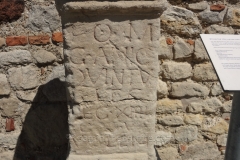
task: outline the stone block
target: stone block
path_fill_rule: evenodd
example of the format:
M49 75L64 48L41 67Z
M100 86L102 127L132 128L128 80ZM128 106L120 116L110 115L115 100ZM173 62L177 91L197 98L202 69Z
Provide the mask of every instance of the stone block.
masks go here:
M177 126L182 125L184 124L183 119L182 117L173 115L174 116L165 116L161 118L158 118L158 123L163 125L170 126Z
M52 63L56 60L56 56L52 53L45 50L39 50L33 53L33 57L37 62L37 63L41 64L45 64Z
M184 122L187 124L196 125L200 126L201 125L203 120L203 116L199 114L194 115L196 114L185 114L184 117Z
M197 139L198 133L198 128L195 126L183 126L176 128L175 137L175 139L179 142L184 142L188 143L192 141Z
M228 132L228 128L229 126L227 122L223 119L219 117L209 118L210 117L206 118L203 121L203 123L201 129L203 131L209 132L217 134L223 134Z
M207 9L208 5L207 1L203 1L196 3L192 3L188 4L187 8L191 10L199 11L203 11L203 10Z
M11 90L10 89L10 88L6 75L2 74L0 74L0 95L9 95Z
M156 132L155 145L160 146L162 146L166 144L172 140L173 138L173 136L171 132L162 131L158 131Z
M37 67L30 65L27 66L15 68L17 67L15 67L8 69L9 79L10 84L13 88L18 90L23 89L32 89L38 86L39 84L39 79L38 74L39 76L40 71Z
M157 107L156 112L159 113L173 113L179 111L177 110L182 110L183 106L181 101L179 100L173 100L166 98L162 99L157 102Z
M190 47L189 44L188 44L182 39L178 37L177 38L176 42L173 47L174 53L174 59L181 59L191 57L193 51Z
M170 92L170 96L175 97L195 97L193 96L201 97L208 96L209 94L209 89L207 87L200 84L193 82L190 81L186 82L176 82L172 84L172 87Z
M240 9L238 8L229 8L226 14L224 21L225 24L232 26L238 26L239 28L240 24L239 17L240 13Z
M193 54L194 59L199 61L208 60L209 60L209 58L206 50L201 40L202 39L199 39L195 40L195 52Z
M14 51L5 52L1 52L0 55L0 66L5 66L9 65L13 64L11 65L23 64L27 64L32 62L32 58L30 52L26 50L12 50Z
M222 87L218 81L217 83L212 85L211 90L211 95L216 96L217 96L223 93L224 92L222 88Z
M165 63L164 61L162 65L161 65L163 72L163 78L167 78L166 79L175 81L177 80L186 79L192 76L192 68L190 64L188 63L182 62L166 61Z
M214 24L214 25L209 26L206 30L205 32L209 34L234 34L235 33L234 29L230 26L231 27L225 27Z
M208 63L204 64L198 64L194 66L193 73L193 79L197 81L217 81L218 79L215 71L211 63Z
M209 6L208 9L204 10L204 11L199 13L199 16L202 21L210 24L214 24L223 22L223 20L227 10L227 8L226 8L220 12L211 11Z
M10 37L6 37L6 45L9 46L15 46L19 45L24 46L28 44L28 40L26 36L8 36Z
M158 81L157 96L158 98L162 98L167 96L168 94L168 88L166 83L159 79Z
M162 159L160 160L173 160L180 159L180 156L179 156L177 148L169 147L166 148L157 150L158 153L160 158Z
M228 135L226 134L222 134L223 135L219 135L217 138L217 144L220 146L224 146L224 148L227 144L227 139Z
M2 109L1 116L6 117L11 117L20 115L21 111L20 113L21 109L20 111L22 105L24 105L16 98L2 98L0 101L0 108Z

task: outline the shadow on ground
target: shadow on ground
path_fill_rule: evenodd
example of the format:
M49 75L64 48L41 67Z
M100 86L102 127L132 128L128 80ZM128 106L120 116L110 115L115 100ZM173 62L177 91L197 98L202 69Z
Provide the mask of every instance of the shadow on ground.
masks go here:
M39 87L38 91L30 108L25 118L20 136L19 136L14 156L14 160L66 160L69 154L69 149L70 151L68 136L69 132L68 119L68 112L66 98L66 89L65 84L58 79L54 79L46 84Z

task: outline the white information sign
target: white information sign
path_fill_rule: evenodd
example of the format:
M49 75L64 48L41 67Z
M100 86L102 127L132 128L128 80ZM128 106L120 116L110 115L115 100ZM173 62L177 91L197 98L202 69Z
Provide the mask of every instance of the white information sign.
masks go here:
M223 89L226 91L239 91L240 89L240 35L236 35L204 34L200 34L201 37L207 51L215 69L222 85Z

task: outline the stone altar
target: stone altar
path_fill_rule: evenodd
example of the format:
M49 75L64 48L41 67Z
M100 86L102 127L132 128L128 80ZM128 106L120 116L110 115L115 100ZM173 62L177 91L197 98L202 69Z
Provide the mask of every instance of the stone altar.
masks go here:
M156 156L154 148L155 134L155 122L156 94L159 68L158 59L160 28L159 12L161 11L162 3L155 1L133 1L99 2L88 1L86 2L68 2L62 7L64 8L62 18L64 38L64 49L67 89L68 89L69 118L70 132L69 138L70 142L70 154L69 159L94 160L117 160L121 159L128 160L155 160Z

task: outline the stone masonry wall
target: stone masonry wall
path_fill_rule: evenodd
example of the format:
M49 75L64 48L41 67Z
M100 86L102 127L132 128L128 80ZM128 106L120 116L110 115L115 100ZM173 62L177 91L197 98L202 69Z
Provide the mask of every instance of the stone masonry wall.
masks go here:
M159 57L160 69L157 95L158 99L156 114L156 135L153 140L155 141L157 153L161 160L216 159L223 159L226 145L226 140L231 109L232 94L223 91L208 57L200 38L199 33L220 34L240 34L240 5L224 1L175 1L169 0L166 4L166 10L160 15L161 25L161 31ZM67 112L64 78L65 74L63 63L63 51L61 21L53 0L25 0L24 9L19 18L19 11L16 16L11 14L11 18L6 18L7 14L4 18L0 19L0 107L1 114L0 121L0 160L11 160L13 156L17 159L66 159L69 150ZM4 5L1 0L0 7Z

